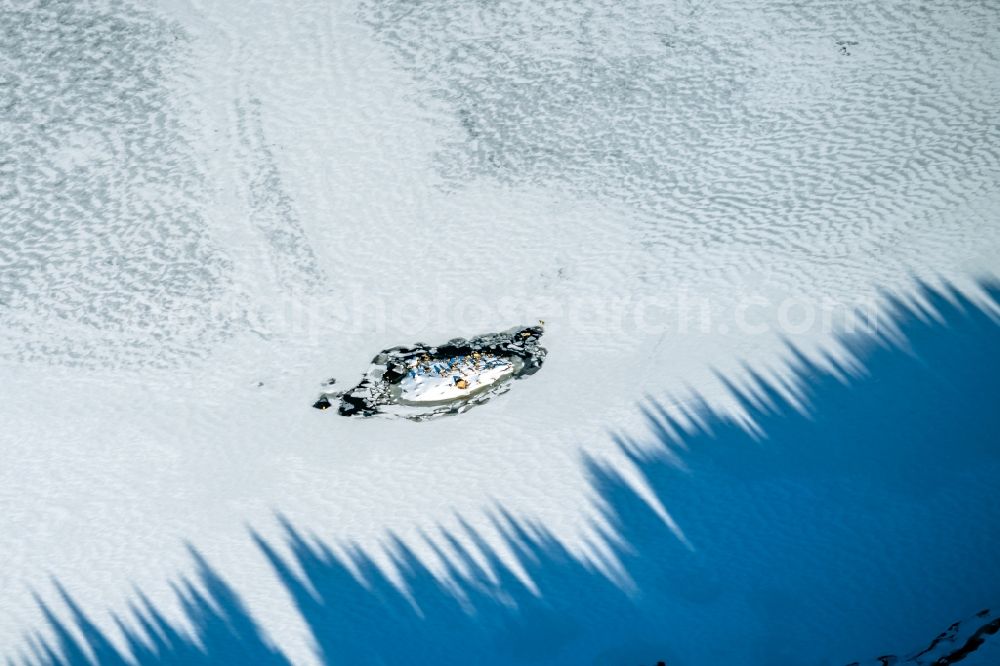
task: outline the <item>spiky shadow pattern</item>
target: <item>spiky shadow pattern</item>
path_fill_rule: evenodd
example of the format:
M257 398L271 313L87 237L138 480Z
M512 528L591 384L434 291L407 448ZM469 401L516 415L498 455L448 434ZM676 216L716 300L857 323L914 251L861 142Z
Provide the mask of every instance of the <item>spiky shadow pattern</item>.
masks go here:
M7 663L85 665L163 664L177 666L207 664L259 664L269 666L290 665L289 660L267 642L235 592L215 573L193 548L191 552L196 566L196 581L182 580L173 586L186 616L196 630L196 635L192 637L164 618L161 612L141 593L130 609L131 620L114 619L129 650L124 653L112 645L110 638L94 625L58 582L57 589L86 645L82 645L70 632L68 626L58 619L47 604L39 600L42 611L53 632L54 641L37 634L28 638L30 655Z
M638 666L656 664L843 664L861 657L918 649L949 623L1000 600L1000 445L1000 324L991 308L975 304L954 290L918 286L924 306L889 298L881 333L843 339L846 350L864 368L823 367L798 354L792 368L797 400L759 376L752 388L731 388L759 427L757 433L698 402L690 412L694 425L681 425L655 402L643 406L657 441L654 448L620 440L692 544L689 549L613 470L592 460L585 461L615 533L607 536L633 585L624 587L570 553L543 528L501 513L498 519L511 549L538 589L528 588L474 530L442 535L455 551L452 585L440 582L399 539L390 547L408 592L402 592L363 551L349 555L363 582L324 544L287 525L290 555L254 535L311 630L318 656L329 664L542 664ZM119 623L131 654L122 654L64 594L86 646L44 605L52 633L30 637L31 650L13 662L28 664L253 664L286 663L286 658L264 638L234 592L199 558L200 587L185 583L178 590L198 636L184 637L147 602L132 611L136 621ZM472 543L485 554L492 577L462 544ZM982 285L996 305L1000 286Z

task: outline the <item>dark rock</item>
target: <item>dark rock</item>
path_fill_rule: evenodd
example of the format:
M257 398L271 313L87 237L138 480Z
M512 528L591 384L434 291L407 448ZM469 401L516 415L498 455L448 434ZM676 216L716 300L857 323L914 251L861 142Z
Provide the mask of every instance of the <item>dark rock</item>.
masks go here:
M537 343L544 331L542 325L525 327L516 327L504 332L482 335L471 339L455 338L437 346L420 343L386 349L376 355L364 377L354 388L338 393L324 393L314 406L324 410L331 405L330 398L339 399L339 415L366 417L383 414L418 420L459 413L509 390L511 381L538 372L548 352Z

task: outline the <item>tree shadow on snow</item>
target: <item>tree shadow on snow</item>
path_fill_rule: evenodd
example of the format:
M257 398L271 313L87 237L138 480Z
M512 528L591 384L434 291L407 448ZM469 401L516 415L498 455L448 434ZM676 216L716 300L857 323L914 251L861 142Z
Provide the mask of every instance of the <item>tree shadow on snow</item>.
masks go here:
M445 534L452 568L441 581L397 538L388 548L404 584L399 586L361 549L348 550L349 566L328 547L286 523L287 544L272 544L254 535L308 626L322 662L333 664L546 664L628 666L718 664L840 664L886 652L916 650L947 625L1000 600L1000 326L994 312L951 289L918 285L923 306L889 297L888 319L880 334L848 337L841 342L864 371L841 364L820 365L797 353L792 366L794 396L759 375L750 387L729 387L756 425L755 431L697 401L683 422L654 400L643 405L654 441L620 442L687 537L688 547L615 471L594 460L584 460L612 527L608 544L634 585L626 589L568 552L545 528L502 513L497 518L507 545L536 588L532 590L473 529ZM61 620L40 600L50 626L32 636L13 664L282 664L288 659L265 638L229 586L196 555L197 581L176 587L196 636L186 636L143 599L118 626L129 649L120 651L63 592L71 620ZM470 542L486 559L485 569L467 548ZM1000 286L981 285L996 303Z

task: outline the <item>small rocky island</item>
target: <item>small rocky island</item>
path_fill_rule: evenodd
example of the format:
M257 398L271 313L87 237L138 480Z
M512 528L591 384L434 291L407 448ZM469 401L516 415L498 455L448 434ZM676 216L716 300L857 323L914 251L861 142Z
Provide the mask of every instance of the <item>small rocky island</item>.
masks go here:
M345 391L323 393L313 406L322 410L330 408L339 400L338 413L344 416L369 417L382 414L420 421L463 412L509 390L512 381L535 373L540 369L547 352L538 342L544 331L542 322L534 326L516 327L504 332L481 335L470 339L456 338L435 347L422 343L391 348L378 353L359 384Z

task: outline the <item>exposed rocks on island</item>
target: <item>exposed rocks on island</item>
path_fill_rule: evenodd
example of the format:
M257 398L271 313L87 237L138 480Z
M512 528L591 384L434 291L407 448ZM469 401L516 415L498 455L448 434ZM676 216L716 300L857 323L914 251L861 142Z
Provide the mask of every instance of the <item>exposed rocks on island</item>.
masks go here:
M954 623L932 640L927 647L913 654L904 656L886 655L862 662L854 662L847 666L946 666L960 662L973 653L984 644L988 637L1000 632L1000 613L985 608L974 616Z
M512 381L535 373L540 369L547 352L539 343L543 330L543 323L534 326L516 327L504 332L481 335L470 339L456 338L437 346L420 343L386 349L376 355L360 383L347 391L323 392L313 406L318 409L327 409L337 404L340 416L368 417L382 414L420 421L451 414L461 413L510 389Z

